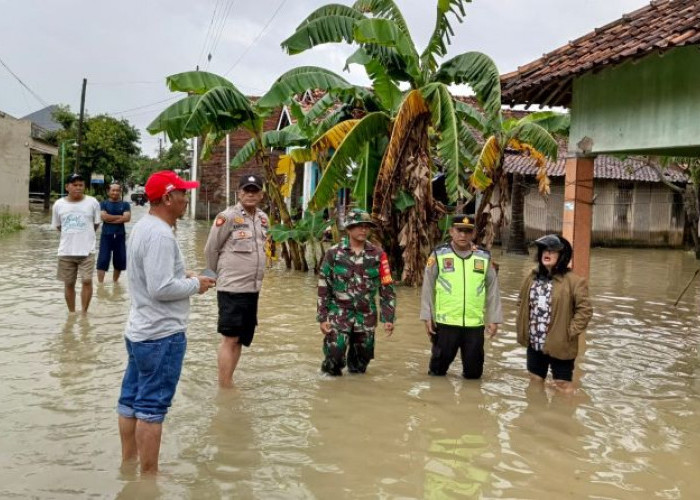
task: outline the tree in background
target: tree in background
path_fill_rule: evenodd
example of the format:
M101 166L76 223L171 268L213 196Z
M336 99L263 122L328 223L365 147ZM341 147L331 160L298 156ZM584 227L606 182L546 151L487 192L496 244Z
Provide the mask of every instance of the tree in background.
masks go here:
M87 116L84 123L84 134L82 143L81 164L81 173L86 179L88 183L92 173L104 174L106 182L117 181L125 184L129 179L136 165L140 152L140 133L125 119L119 119L106 115L98 115L93 117ZM70 145L77 141L77 134L78 116L70 110L69 106L61 105L53 113L54 120L61 124L63 129L46 133L45 139L60 148L62 143L68 145L65 149L65 170L66 174L74 171L76 149ZM61 160L60 151L58 161L53 162L52 170L56 172L56 176L60 176Z

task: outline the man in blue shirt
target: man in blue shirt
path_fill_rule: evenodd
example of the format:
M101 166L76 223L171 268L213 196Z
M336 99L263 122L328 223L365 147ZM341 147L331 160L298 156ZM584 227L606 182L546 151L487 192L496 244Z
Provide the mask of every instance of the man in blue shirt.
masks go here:
M109 267L110 259L114 262L113 281L117 282L121 272L126 269L126 240L125 223L131 221L130 204L122 200L122 193L121 186L115 183L110 185L108 193L108 200L100 202L101 218L104 223L102 228L97 266L98 283L103 283L105 274Z

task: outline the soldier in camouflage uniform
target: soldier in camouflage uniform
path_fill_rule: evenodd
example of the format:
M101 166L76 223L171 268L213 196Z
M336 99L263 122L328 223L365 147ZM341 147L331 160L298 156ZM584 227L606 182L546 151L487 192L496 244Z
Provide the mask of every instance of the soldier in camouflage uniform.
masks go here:
M371 228L376 227L365 210L353 209L347 217L345 226L348 234L340 243L333 246L326 252L320 271L318 290L317 320L324 335L323 350L325 358L322 364L322 371L335 376L341 375L346 363L346 351L348 370L352 373L364 373L370 361L374 356L374 332L377 322L376 293L380 294L380 317L388 337L393 333L396 301L392 278L386 255L382 249L368 242L367 237Z

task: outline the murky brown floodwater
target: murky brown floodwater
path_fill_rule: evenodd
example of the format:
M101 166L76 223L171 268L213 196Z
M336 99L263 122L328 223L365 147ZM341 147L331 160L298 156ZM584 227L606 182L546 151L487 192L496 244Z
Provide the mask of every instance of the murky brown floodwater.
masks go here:
M514 330L515 293L530 259L499 255L506 322L498 339L488 344L484 380L462 381L457 362L446 379L426 376L429 347L418 315L418 291L400 288L398 329L392 339L378 338L377 356L366 375L327 379L319 374L321 339L315 319L315 277L276 270L268 272L261 298L261 323L253 346L245 352L237 373L237 389L221 393L216 385L216 295L194 297L187 357L179 389L164 429L160 477L155 483L119 469L120 454L115 409L125 358L122 334L128 307L128 281L97 287L88 317L67 315L60 282L54 281L57 237L43 214L34 214L27 230L0 241L0 306L3 313L0 347L0 496L6 498L135 498L160 495L164 498L469 498L698 498L700 487L700 375L698 313L700 305L700 279L691 287L677 309L670 307L698 264L683 252L648 250L594 250L591 285L596 314L588 332L588 348L581 360L582 388L575 397L528 393L524 350L516 344ZM203 268L202 251L209 224L183 220L178 231L191 268Z

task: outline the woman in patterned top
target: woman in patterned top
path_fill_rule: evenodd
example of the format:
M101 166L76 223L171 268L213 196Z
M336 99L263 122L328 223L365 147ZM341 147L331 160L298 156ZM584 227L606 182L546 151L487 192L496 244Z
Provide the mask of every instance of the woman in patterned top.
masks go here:
M542 237L535 241L537 248L537 266L524 280L520 290L516 327L518 342L527 348L527 367L532 383L543 384L548 372L551 367L555 387L569 394L574 390L572 382L575 359L578 353L579 334L583 333L592 315L592 308L588 298L588 287L585 279L575 274L568 268L572 255L572 247L566 239L556 234L551 234Z

